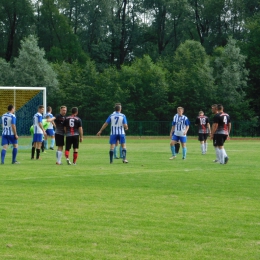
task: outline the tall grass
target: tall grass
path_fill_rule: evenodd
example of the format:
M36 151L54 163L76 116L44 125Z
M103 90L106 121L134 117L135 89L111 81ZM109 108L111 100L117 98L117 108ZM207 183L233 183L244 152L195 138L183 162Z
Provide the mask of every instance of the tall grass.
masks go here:
M226 149L230 159L227 165L220 165L212 162L216 155L210 142L207 155L201 155L199 141L192 139L188 141L187 160L182 160L180 155L173 161L169 160L170 155L169 140L149 139L128 139L127 143L129 164L123 164L121 160L115 160L113 164L109 164L108 152L109 147L107 138L86 138L80 147L77 165L55 165L55 151L48 150L42 156L42 161L30 160L30 149L19 149L18 159L21 165L11 165L11 149L8 150L5 164L0 166L0 259L38 260L45 259L71 260L84 259L234 259L260 259L260 182L259 141L227 141ZM30 140L25 138L19 141L25 147Z

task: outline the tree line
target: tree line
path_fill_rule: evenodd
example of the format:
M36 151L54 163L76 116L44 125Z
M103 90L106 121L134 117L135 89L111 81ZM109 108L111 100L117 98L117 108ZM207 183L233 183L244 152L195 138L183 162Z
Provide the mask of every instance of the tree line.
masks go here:
M0 85L35 86L46 86L48 90L48 104L57 109L62 103L69 107L78 106L82 118L86 120L100 120L107 116L115 102L122 102L123 110L130 120L169 120L175 112L177 106L184 106L187 117L194 118L199 110L204 110L208 115L212 103L222 103L233 119L258 122L260 94L258 90L260 75L260 17L258 0L237 0L233 1L217 0L68 0L2 0L0 4L0 39L2 48L0 50Z

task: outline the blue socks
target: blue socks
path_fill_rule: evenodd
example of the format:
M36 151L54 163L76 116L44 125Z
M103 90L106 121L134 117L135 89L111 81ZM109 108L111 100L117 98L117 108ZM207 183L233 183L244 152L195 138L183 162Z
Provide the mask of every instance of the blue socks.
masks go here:
M183 148L182 149L183 158L186 158L187 148L185 147Z
M1 163L4 164L5 157L6 153L6 150L2 149L1 154Z
M55 141L54 137L52 140L51 138L51 143L50 147L54 148ZM47 148L46 147L46 149L47 149Z
M170 145L171 152L172 152L172 156L176 156L175 149L175 145L171 145L173 146Z
M16 162L16 158L18 150L17 148L13 148L12 155L12 163Z

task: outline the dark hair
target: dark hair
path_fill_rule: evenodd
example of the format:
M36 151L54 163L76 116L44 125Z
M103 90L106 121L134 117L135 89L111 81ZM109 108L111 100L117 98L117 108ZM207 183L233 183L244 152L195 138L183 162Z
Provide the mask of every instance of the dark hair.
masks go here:
M117 112L121 110L121 105L116 105L115 107L115 111L117 111Z
M78 108L77 107L73 107L71 111L72 113L73 114L74 114L78 112Z
M218 110L223 110L223 105L222 104L218 104L217 107Z
M39 105L38 108L39 109L41 109L45 107L43 105Z
M7 107L8 111L10 111L15 107L11 104L7 106L9 107L8 108Z
M50 112L52 110L51 106L47 106L47 112Z

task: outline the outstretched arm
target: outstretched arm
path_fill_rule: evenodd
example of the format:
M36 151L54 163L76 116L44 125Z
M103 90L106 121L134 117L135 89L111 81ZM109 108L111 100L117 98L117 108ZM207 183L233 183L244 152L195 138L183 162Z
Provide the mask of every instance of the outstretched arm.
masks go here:
M100 136L102 132L108 125L109 124L105 122L98 133L97 132L97 136Z

